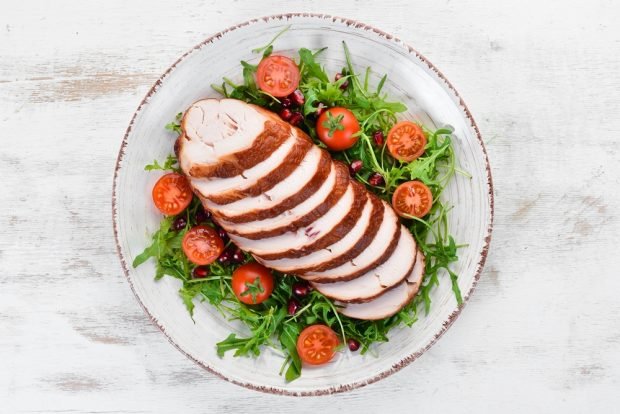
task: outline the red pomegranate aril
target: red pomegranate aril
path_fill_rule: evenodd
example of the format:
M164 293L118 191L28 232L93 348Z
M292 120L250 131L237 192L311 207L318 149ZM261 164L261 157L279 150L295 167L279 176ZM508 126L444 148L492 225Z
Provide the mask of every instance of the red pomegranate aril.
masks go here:
M291 93L289 97L292 103L298 106L300 106L304 104L305 100L305 98L302 92L298 89Z
M240 264L242 264L245 260L245 256L242 250L238 248L235 248L232 252L230 259L233 263Z
M291 118L290 116L289 122L291 125L296 126L300 124L303 120L303 115L299 112L295 111L296 112L293 112Z
M282 119L286 121L290 121L291 117L292 117L293 113L290 109L286 108L285 108L281 110L279 114Z
M228 235L226 231L222 228L221 227L217 227L216 229L218 233L218 236L226 243L228 240Z
M181 216L176 218L173 222L170 228L174 231L179 231L185 228L187 224L187 221L185 217Z
M376 173L371 174L368 180L369 184L373 186L381 186L385 185L385 181L383 177L378 173L374 172Z
M310 291L310 286L305 282L295 282L292 287L292 291L295 296L302 298L306 296L307 296Z
M229 264L231 260L231 254L229 250L225 250L217 259L218 263L223 264L221 265Z
M288 302L287 310L289 315L295 315L301 306L300 302L296 299L294 298L290 298Z
M349 86L349 82L347 78L340 86L340 90L344 90ZM341 73L337 73L335 76L335 81L337 81L344 77L344 76L346 76Z
M353 352L357 351L360 347L360 342L353 338L349 338L347 341L348 348Z
M292 102L290 98L286 97L280 99L280 103L283 108L289 108L292 104Z
M360 160L355 160L351 162L349 166L349 170L351 175L354 176L363 168L363 162Z
M201 224L211 219L211 213L203 208L199 207L197 211L195 216L196 224Z
M198 266L193 269L192 274L193 278L204 278L208 276L209 274L209 267L207 266Z
M380 147L383 146L384 142L384 135L382 131L378 130L373 133L373 139L376 145Z

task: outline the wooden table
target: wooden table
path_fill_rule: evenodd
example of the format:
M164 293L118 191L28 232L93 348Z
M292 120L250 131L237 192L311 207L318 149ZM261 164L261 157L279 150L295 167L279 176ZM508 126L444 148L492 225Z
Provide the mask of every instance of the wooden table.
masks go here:
M615 412L620 401L620 152L620 34L618 22L620 3L612 1L507 1L459 0L410 2L406 0L315 2L297 0L247 1L119 1L93 2L24 0L0 5L0 170L3 184L0 215L0 413L303 412L409 412ZM242 389L203 371L171 346L140 309L124 277L114 247L111 218L112 174L121 138L136 106L159 75L181 54L208 35L253 17L290 11L321 11L370 23L405 40L436 64L458 89L476 117L486 141L495 181L496 221L491 252L478 288L459 320L435 346L415 363L383 381L345 394L314 398L279 397Z

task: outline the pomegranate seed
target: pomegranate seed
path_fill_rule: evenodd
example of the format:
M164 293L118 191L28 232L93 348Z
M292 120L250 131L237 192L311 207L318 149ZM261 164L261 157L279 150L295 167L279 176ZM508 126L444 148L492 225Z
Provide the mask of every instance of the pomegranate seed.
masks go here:
M304 104L305 100L303 93L298 89L289 95L289 97L293 104L300 106Z
M377 186L381 186L385 185L385 181L383 177L378 173L374 172L376 173L371 174L369 177L368 181L370 185Z
M307 282L301 282L301 281L293 284L292 289L293 294L298 297L302 298L306 296L307 296L310 291L310 287Z
M318 103L317 108L315 113L317 117L321 116L321 114L327 110L327 106L322 103Z
M289 108L292 104L292 102L290 98L286 97L280 99L281 106L284 108Z
M345 82L340 85L340 89L342 90L345 90L349 85L349 83L348 78ZM337 81L346 76L340 73L337 73L335 76L335 81Z
M173 222L170 228L174 231L179 231L185 228L187 224L187 221L185 217L181 216L176 218Z
M207 221L211 218L211 213L203 208L199 207L197 210L195 217L196 223L199 224L203 223Z
M290 298L288 302L287 310L289 315L295 315L301 306L300 302L296 299L294 298Z
M222 240L226 240L228 239L228 235L226 231L223 228L219 227L217 229L218 235Z
M358 350L360 347L360 342L353 338L349 338L347 341L347 344L349 349L354 352Z
M373 139L376 145L380 147L383 146L384 142L384 135L382 131L378 130L373 133Z
M245 260L245 256L242 250L238 248L234 248L231 255L231 260L233 263L240 264L244 262Z
M299 112L295 111L296 112L293 112L291 118L290 116L289 122L291 125L296 126L300 124L303 120L303 115Z
M229 250L227 249L218 257L217 262L223 265L228 264L229 264L231 260L231 254Z
M349 170L351 175L354 176L361 170L363 166L363 162L360 160L355 160L351 162L349 166Z
M209 270L208 266L198 266L193 269L192 274L194 278L204 278L208 276L209 274Z
M291 118L293 114L293 113L290 109L286 108L285 108L281 110L279 114L282 119L286 121L289 121Z

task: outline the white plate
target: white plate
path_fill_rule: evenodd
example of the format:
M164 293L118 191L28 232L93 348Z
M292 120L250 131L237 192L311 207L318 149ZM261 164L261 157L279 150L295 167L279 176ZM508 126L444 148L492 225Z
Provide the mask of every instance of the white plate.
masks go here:
M161 217L152 205L150 191L159 174L145 172L142 167L155 159L162 160L172 151L174 137L162 127L197 99L216 95L209 85L220 82L223 76L240 80L240 59L255 63L261 58L250 50L264 45L286 26L291 25L290 30L276 42L276 50L294 57L301 46L312 49L329 47L320 60L332 74L345 65L341 42L346 40L355 66L361 71L368 65L373 69L371 80L375 85L384 73L389 74L384 90L395 100L405 102L409 109L401 118L418 120L429 127L449 125L454 128L456 154L460 167L471 174L471 179L458 175L443 195L454 207L449 216L451 228L457 242L469 245L459 251L459 261L453 265L465 301L469 297L480 275L489 244L492 225L493 204L491 175L485 149L474 120L457 92L434 66L412 48L390 35L359 22L324 15L288 14L252 20L212 36L182 56L155 84L138 108L123 140L115 173L113 196L114 229L120 258L131 287L142 306L154 322L178 349L198 364L234 383L266 392L297 395L315 395L344 391L376 381L400 369L418 357L442 335L460 313L447 275L443 275L441 285L432 292L433 305L429 315L420 319L412 328L394 329L388 342L377 346L374 352L362 356L343 351L328 365L317 368L304 368L301 378L288 385L278 373L284 357L273 350L265 350L258 359L217 357L215 344L233 332L244 332L240 327L225 320L206 303L196 305L194 324L178 295L179 281L169 277L154 282L154 265L151 261L133 270L131 262L150 243L150 236L158 227Z

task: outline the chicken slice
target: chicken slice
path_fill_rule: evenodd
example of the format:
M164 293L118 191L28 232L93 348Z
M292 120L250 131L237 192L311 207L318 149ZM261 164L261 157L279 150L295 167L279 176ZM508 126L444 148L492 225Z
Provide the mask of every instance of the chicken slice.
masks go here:
M389 290L375 299L364 303L348 303L336 301L335 303L339 308L339 312L346 316L357 319L366 320L377 320L386 318L395 314L408 304L409 304L418 291L422 283L425 269L425 256L418 250L415 265L409 276L402 282L394 288Z

